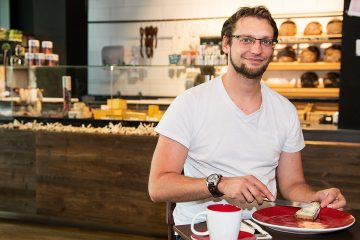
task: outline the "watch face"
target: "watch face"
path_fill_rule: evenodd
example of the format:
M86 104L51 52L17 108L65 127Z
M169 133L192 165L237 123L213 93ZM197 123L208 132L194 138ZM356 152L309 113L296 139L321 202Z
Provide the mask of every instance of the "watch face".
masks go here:
M217 174L212 174L207 177L207 186L209 191L213 197L217 198L223 196L224 194L219 191L217 186L220 181L222 177L221 175Z
M219 176L217 174L213 174L208 177L208 182L212 182L213 183L218 181L219 180Z

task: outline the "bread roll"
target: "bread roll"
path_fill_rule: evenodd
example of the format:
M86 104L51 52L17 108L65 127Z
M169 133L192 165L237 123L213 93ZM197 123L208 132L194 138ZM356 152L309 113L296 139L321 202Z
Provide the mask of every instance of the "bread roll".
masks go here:
M327 28L327 34L341 34L342 32L342 20L335 18L331 20L330 20L327 25L326 30Z
M333 45L325 49L324 54L324 62L340 62L341 58L341 46L339 45Z
M320 55L320 51L318 47L314 46L310 46L305 49L301 51L299 58L300 62L309 63L313 62L317 62L319 59Z
M319 22L315 21L308 23L304 31L304 35L318 35L322 34L322 26Z
M279 36L292 36L296 35L297 31L297 28L296 23L289 19L285 21L280 25L279 32Z
M318 76L315 72L306 72L302 74L300 79L301 81L301 86L305 88L309 88L316 87L319 85Z
M323 83L325 88L336 88L340 87L340 74L336 72L329 72L325 74L323 78Z
M277 54L277 58L279 62L292 62L296 60L296 55L295 51L292 47L288 46L280 50L279 51Z

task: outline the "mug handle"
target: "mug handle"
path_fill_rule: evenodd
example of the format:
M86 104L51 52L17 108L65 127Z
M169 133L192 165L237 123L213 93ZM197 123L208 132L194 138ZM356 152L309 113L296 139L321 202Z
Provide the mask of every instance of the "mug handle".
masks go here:
M202 211L204 212L200 212L196 214L192 220L191 225L191 231L195 234L199 236L202 236L209 235L209 232L208 231L204 231L200 232L196 230L194 226L195 222L195 221L198 217L198 216L202 215L206 215L206 211Z

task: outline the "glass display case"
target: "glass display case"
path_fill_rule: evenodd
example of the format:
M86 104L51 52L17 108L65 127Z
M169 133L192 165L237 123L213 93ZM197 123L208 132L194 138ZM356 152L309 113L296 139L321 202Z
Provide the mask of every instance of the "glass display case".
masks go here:
M166 109L175 97L185 90L208 79L204 74L211 72L215 77L226 71L226 66L205 66L214 69L210 71L201 66L190 66L164 65L162 66L56 66L52 67L36 66L0 66L0 116L5 117L21 117L81 119L132 121L159 121ZM268 84L274 89L295 103L298 109L299 117L302 121L308 121L317 122L322 115L332 115L338 111L339 88L303 88L298 85L284 87ZM322 68L323 63L309 64L293 63L282 64L272 61L265 76L269 76L269 72L282 70L293 71L305 68ZM339 65L327 64L324 70L334 67L338 69Z
M134 119L141 120L158 120L162 113L175 97L187 88L193 86L193 81L200 72L197 68L187 68L183 66L56 66L52 67L34 66L0 66L0 78L1 102L0 115L5 116L19 116L57 118L86 118L128 120Z

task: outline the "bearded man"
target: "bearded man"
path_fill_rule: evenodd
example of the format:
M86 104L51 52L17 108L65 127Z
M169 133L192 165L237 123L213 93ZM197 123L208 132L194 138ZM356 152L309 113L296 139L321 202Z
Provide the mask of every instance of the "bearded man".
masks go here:
M269 11L263 6L253 8L247 7L242 8L224 22L222 33L222 48L228 59L228 68L224 75L187 90L175 99L156 128L159 138L153 157L149 179L149 193L152 200L156 202L175 201L174 220L176 225L189 224L196 213L205 210L207 206L216 202L234 200L238 203L254 205L254 209L263 204L264 199L274 200L279 190L282 196L288 200L306 202L316 201L321 203L321 207L343 208L347 202L338 188L331 188L314 192L304 179L301 159L301 150L305 147L302 131L296 109L290 101L261 83L261 78L272 58L274 47L277 43L278 31L276 24Z

